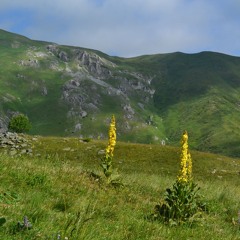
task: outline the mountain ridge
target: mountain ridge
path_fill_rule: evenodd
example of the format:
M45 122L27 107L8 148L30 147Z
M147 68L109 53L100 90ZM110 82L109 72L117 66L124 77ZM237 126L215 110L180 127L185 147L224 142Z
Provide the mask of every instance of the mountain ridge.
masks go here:
M19 112L27 114L33 124L32 134L88 137L93 138L106 138L108 125L111 115L115 114L117 121L118 136L119 140L143 143L149 143L178 144L178 140L182 131L187 129L192 139L192 147L199 150L217 152L234 156L240 156L240 129L238 125L240 118L240 58L221 53L210 52L206 51L192 54L187 54L179 52L163 54L146 55L130 58L110 56L99 51L85 48L62 45L43 41L32 40L20 35L0 30L0 55L1 59L0 82L0 127L5 130L9 120L14 113Z

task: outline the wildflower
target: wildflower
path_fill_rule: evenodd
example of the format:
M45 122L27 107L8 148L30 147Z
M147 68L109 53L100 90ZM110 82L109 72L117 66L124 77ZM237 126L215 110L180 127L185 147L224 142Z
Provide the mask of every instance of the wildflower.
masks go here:
M24 215L23 222L24 223L18 222L18 224L17 224L19 229L31 229L32 227L32 225L29 221L26 215L25 217Z
M188 182L191 180L192 176L192 163L191 156L188 150L188 135L187 131L184 131L181 142L182 148L181 155L181 159L180 168L181 166L180 172L178 177L178 181L181 182Z
M106 149L106 153L108 156L112 158L113 156L114 146L115 148L116 142L116 134L115 119L114 115L112 115L111 121L109 129L109 140L108 145Z
M109 129L109 138L108 145L106 148L105 152L105 156L102 160L101 166L103 169L104 174L107 178L110 181L112 173L112 164L113 154L116 143L116 134L115 119L114 114L111 119L111 121Z

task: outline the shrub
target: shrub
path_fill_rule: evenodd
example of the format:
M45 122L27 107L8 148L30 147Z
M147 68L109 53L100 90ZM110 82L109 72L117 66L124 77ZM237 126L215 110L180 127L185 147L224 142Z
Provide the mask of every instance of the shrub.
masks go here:
M11 131L19 133L28 132L31 128L31 124L28 118L28 117L23 114L18 114L20 115L17 115L13 117L12 118L9 123L8 128Z

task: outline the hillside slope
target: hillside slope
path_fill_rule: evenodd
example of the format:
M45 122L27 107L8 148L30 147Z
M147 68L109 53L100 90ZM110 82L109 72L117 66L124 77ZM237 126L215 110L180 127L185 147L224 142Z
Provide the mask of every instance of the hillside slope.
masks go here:
M188 130L192 140L192 147L200 150L218 152L236 156L240 156L240 129L238 124L240 119L240 104L239 100L240 92L240 58L212 52L204 52L196 54L172 53L143 56L127 59L109 56L96 50L84 49L79 47L63 46L52 43L31 40L25 37L0 30L0 100L0 127L5 128L11 116L17 112L22 112L28 116L33 124L32 134L69 136L71 135L98 138L106 138L107 128L111 114L115 114L117 120L118 138L125 141L145 143L155 142L160 143L177 144L179 136L184 129Z
M0 221L0 239L8 240L59 239L67 238L74 240L82 239L101 240L120 240L125 239L134 240L179 239L177 240L194 239L201 240L208 239L217 240L222 239L226 240L239 239L240 233L237 223L239 207L240 162L236 159L217 155L191 151L193 162L193 172L194 182L201 186L200 193L209 207L209 212L205 214L195 223L197 216L193 218L193 224L170 227L162 222L151 221L147 218L154 212L154 206L164 198L165 189L171 187L176 180L180 165L180 148L147 144L133 144L117 142L113 162L114 169L117 169L125 186L120 189L115 189L104 184L100 184L94 176L98 175L103 176L100 166L100 157L98 153L106 147L107 141L96 141L84 142L76 138L42 137L28 137L28 143L32 138L33 148L32 156L13 156L2 154L7 149L0 149L0 167L1 171L0 178L0 220L6 220L4 224ZM18 222L22 223L25 215L33 227L29 230L18 228Z
M11 116L15 112L22 112L28 115L33 124L32 134L51 135L69 135L73 134L88 137L106 137L105 131L111 114L115 114L118 120L119 138L126 140L149 142L155 137L157 139L164 137L164 132L158 116L154 114L159 122L159 130L148 124L149 116L154 113L152 101L154 92L150 85L151 76L144 76L139 74L133 69L128 70L120 64L115 63L115 59L96 51L74 47L60 46L56 44L34 41L28 39L17 35L1 31L0 34L0 53L1 61L0 88L2 125L6 124Z

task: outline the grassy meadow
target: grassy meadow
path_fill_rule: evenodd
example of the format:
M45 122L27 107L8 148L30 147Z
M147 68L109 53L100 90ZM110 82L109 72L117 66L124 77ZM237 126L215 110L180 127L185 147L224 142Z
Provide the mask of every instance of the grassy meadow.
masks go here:
M199 220L195 223L178 226L170 226L158 221L153 221L148 217L154 212L154 206L164 198L165 189L172 186L177 176L179 170L180 148L168 146L137 144L117 142L114 154L114 168L121 177L124 187L116 188L100 183L96 175L103 175L100 166L101 150L105 149L107 142L100 140L81 140L77 138L37 137L32 140L33 148L33 154L28 156L11 156L1 149L0 158L0 239L7 240L61 239L86 240L127 240L204 239L222 239L227 240L240 239L240 228L238 212L240 211L240 174L240 160L215 154L197 152L190 149L193 161L193 173L194 181L201 187L200 191L208 205L208 212L203 214ZM22 229L16 225L22 225L25 215L31 223L31 229Z

